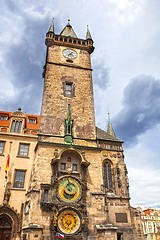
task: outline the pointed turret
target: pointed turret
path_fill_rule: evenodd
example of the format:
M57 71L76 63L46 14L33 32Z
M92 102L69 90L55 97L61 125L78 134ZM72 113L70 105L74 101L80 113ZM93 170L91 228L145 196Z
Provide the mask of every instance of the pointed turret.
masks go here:
M68 19L68 23L65 27L60 34L60 35L64 36L69 37L77 38L77 36L72 27L70 24L70 19Z
M54 33L54 19L53 17L52 23L50 27L48 32L53 33Z
M91 39L92 41L92 39L89 29L88 24L87 26L87 31L86 36L86 40L89 39Z
M110 119L109 112L108 114L108 124L107 133L111 135L112 136L116 137L116 136L113 129Z

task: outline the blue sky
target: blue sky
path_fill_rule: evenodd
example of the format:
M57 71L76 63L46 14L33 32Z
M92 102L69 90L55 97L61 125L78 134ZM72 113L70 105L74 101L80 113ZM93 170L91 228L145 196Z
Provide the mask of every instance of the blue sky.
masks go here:
M118 138L124 140L125 158L129 174L131 202L133 206L160 208L160 193L159 189L160 175L160 150L159 146L160 138L160 43L160 0L90 0L86 1L82 0L62 0L56 1L28 0L24 1L18 0L1 0L0 7L0 110L15 111L20 106L23 112L34 114L39 114L41 105L43 82L42 75L46 49L45 44L45 35L49 28L53 16L55 19L55 31L58 35L67 23L69 17L71 20L71 24L79 38L85 38L86 34L86 25L89 24L89 28L94 42L95 50L92 56L92 61L95 105L96 121L96 125L105 130L107 126L107 113L109 110L113 127Z

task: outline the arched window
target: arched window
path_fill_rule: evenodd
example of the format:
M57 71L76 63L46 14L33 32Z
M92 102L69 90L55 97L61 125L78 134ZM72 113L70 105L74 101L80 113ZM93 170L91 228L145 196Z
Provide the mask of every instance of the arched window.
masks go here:
M106 161L105 163L104 161L103 169L103 173L104 185L105 189L109 190L107 191L111 191L113 190L112 187L113 187L112 184L112 178L111 165L110 163Z

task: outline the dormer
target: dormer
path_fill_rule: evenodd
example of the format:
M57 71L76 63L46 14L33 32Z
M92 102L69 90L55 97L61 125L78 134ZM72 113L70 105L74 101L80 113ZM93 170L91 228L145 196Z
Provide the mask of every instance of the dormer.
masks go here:
M8 114L5 113L1 113L0 116L0 120L3 121L7 121L9 117Z
M25 119L26 115L22 112L21 113L21 108L18 108L18 111L12 113L11 116L10 128L10 132L19 133L23 133L23 129L25 125Z

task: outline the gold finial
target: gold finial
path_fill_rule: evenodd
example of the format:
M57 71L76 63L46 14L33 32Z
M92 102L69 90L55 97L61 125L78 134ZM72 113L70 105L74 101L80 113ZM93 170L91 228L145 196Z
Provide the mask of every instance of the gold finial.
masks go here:
M68 23L70 23L70 19L68 17Z

